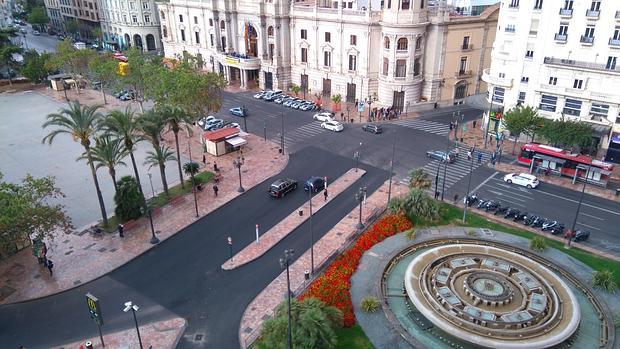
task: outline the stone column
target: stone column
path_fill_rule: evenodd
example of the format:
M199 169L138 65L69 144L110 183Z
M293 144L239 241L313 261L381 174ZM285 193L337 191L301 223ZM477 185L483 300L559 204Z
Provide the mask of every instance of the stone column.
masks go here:
M247 71L243 69L240 69L240 86L242 89L246 89L247 87L247 77L246 73Z

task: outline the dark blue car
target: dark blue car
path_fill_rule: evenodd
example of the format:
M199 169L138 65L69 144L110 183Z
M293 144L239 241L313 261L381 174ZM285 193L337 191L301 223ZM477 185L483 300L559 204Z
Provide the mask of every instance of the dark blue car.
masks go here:
M306 181L304 185L304 190L308 192L311 188L315 193L323 189L325 185L325 181L323 177L313 176Z

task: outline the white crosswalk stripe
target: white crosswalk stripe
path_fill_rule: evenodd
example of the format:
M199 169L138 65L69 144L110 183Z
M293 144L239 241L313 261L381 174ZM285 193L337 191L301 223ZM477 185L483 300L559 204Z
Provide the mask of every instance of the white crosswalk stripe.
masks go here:
M314 123L307 124L292 130L287 130L285 126L285 134L284 139L285 149L297 143L308 139L313 137L326 131L327 130L320 127L321 123L319 122L312 122ZM269 138L274 142L279 143L282 141L279 134Z
M450 131L449 126L442 123L420 119L406 119L404 120L398 120L393 123L395 124L414 129L443 136L447 136Z

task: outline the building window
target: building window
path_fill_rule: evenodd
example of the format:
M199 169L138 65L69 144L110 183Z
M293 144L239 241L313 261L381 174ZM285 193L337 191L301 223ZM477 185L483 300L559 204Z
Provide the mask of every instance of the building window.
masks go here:
M326 67L330 67L331 65L331 52L327 51L324 51L324 66Z
M528 58L532 59L534 54L534 51L532 50L527 50L525 56L527 58Z
M549 85L557 85L557 77L550 77L549 80Z
M565 2L564 9L567 10L572 10L573 8L573 0L565 0Z
M325 32L325 42L331 42L331 33L329 32Z
M389 49L390 47L390 40L387 36L385 37L384 38L384 47L385 49Z
M396 61L396 73L395 77L399 77L402 78L406 77L406 60L402 59L400 59Z
M356 62L357 56L355 55L349 55L349 71L356 71Z
M590 114L594 116L602 119L603 118L607 118L607 117L609 110L609 105L597 103L592 103L590 111ZM600 121L602 120L597 120Z
M274 35L274 28L273 26L269 26L267 32L268 37L273 37Z
M274 53L275 47L276 46L272 43L270 43L269 46L268 58L271 60L273 60Z
M416 40L415 47L416 50L420 50L422 47L422 36L418 36Z
M225 30L226 28L225 20L224 22L223 19L220 23L220 28L221 30Z
M212 34L210 34L210 43L211 47L214 47L215 46L214 41L214 35Z
M136 15L132 15L132 23L137 23L138 21L137 17Z
M301 48L301 62L303 63L307 63L307 48Z
M495 86L493 90L493 92L492 101L500 103L503 103L504 101L505 90L504 88Z
M181 35L181 41L185 42L183 41L187 40L185 38L185 32L182 28L180 31Z
M566 98L565 104L564 106L563 113L566 114L575 116L579 116L581 111L582 101L580 100L573 99L569 98Z
M544 0L536 0L534 5L534 9L537 10L538 10L542 9L543 1Z
M194 21L194 24L198 24L198 17L196 16L193 17Z
M384 58L383 61L382 71L382 75L386 76L388 75L389 67L389 62L388 58Z
M527 84L529 81L529 77L522 76L521 79L521 83L523 83Z
M213 19L211 18L209 18L209 26L211 26L212 28L213 24Z
M501 79L505 78L505 73L499 72L501 73L498 73L499 78L503 78Z
M461 75L465 74L467 67L467 57L461 57L459 65L459 74Z
M199 32L195 32L195 42L196 44L200 44L200 34Z
M167 38L167 27L165 26L162 27L163 37Z
M466 50L469 49L470 43L470 38L469 36L465 36L464 38L463 36L462 49Z
M606 68L606 69L611 70L615 70L616 68L617 57L611 56L609 56L607 61Z
M457 99L462 99L466 97L466 95L467 85L464 83L458 84L455 90L455 94L454 98Z
M221 37L222 49L225 50L226 50L226 37L224 36Z
M145 9L149 9L149 7L148 2L142 2L142 8Z
M508 24L505 28L505 32L513 33L516 32L516 26L513 24Z
M546 95L542 95L541 97L541 101L539 107L539 109L544 110L542 111L554 112L556 111L557 97L555 96Z
M583 85L583 80L581 79L575 79L574 81L573 88L576 89L582 89Z
M410 7L410 1L408 0L402 0L402 4L401 9L404 10L408 10Z
M307 40L307 30L303 29L301 31L301 39Z
M179 15L179 22L183 23L183 15Z
M413 68L414 72L413 71L414 76L416 76L420 75L421 66L420 62L420 58L415 58L414 60L414 64Z
M144 15L144 22L146 23L150 23L150 16L148 15Z
M526 94L526 92L519 92L518 98L517 102L520 104L524 103Z
M509 7L512 8L518 8L519 6L519 0L511 0L509 4Z
M162 20L165 20L166 19L165 14L163 11L160 11L160 16Z
M350 45L355 46L357 41L357 36L355 35L350 35Z
M397 42L397 50L404 51L408 49L408 40L405 38L399 38Z
M135 9L135 4L134 2L130 2L129 7L132 11L133 10ZM75 4L74 5L75 7Z

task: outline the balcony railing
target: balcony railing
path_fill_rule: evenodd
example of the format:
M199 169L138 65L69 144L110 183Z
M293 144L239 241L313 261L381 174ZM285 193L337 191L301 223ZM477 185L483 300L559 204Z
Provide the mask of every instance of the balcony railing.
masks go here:
M512 87L513 81L513 79L509 78L502 78L497 76L491 75L491 70L492 69L488 68L483 71L483 73L482 80L493 85L495 85L509 88Z
M472 74L472 70L460 70L456 72L455 75L456 78L463 78L470 77Z
M571 9L565 9L561 8L559 11L560 16L567 17L572 17L573 10Z
M594 38L593 36L588 36L582 35L580 41L581 43L588 44L593 44Z
M461 46L461 50L464 51L469 51L473 49L473 45L471 44L462 44Z
M620 10L618 10L617 12L616 10L615 17L616 19L620 19Z
M568 41L567 40L567 34L562 34L556 33L554 37L555 41L564 42Z
M620 64L616 67L609 67L605 64L595 63L590 62L580 61L569 59L563 59L551 57L544 57L544 64L563 66L586 69L602 71L609 72L620 72Z
M516 29L517 28L511 27L505 27L505 32L514 33L515 33Z
M587 10L586 13L586 17L593 18L599 18L600 12L599 10Z
M609 45L612 46L616 47L620 47L620 39L618 39L610 38L609 41Z

